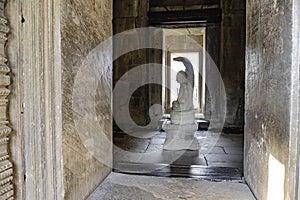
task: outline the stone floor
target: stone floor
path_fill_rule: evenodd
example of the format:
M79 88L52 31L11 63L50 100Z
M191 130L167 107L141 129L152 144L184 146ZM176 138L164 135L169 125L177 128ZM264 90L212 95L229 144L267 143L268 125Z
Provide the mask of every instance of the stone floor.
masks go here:
M143 135L144 138L133 137L126 135L114 136L114 143L117 148L114 149L114 160L116 165L120 163L147 163L172 164L180 166L195 165L217 167L229 167L243 169L243 135L235 134L219 134L208 131L197 131L195 135L198 141L199 147L199 151L163 151L163 145L165 140L166 134L165 132L155 132L148 135Z
M244 183L228 182L214 182L196 179L180 178L169 178L142 176L128 175L113 173L86 199L89 200L255 200L249 188Z

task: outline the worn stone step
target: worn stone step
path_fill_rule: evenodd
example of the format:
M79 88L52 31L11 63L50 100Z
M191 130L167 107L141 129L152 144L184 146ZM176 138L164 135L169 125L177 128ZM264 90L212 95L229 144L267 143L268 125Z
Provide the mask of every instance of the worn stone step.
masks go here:
M243 176L242 169L237 168L223 167L211 167L194 165L188 166L173 165L163 164L138 163L137 163L118 163L113 170L115 172L127 174L142 175L156 176L163 177L174 177L193 178L197 178L207 180L221 181L225 180L238 181L243 181Z

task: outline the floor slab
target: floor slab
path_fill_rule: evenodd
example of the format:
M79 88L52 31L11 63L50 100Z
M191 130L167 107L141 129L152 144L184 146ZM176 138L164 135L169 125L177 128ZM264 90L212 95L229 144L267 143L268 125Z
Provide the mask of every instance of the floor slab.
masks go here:
M114 143L118 148L114 148L114 161L115 165L119 163L126 163L163 164L169 164L181 166L199 165L204 166L210 166L229 167L242 169L243 165L243 135L233 134L221 134L210 131L196 131L195 133L199 146L199 151L167 151L163 150L163 146L167 133L158 131L155 133L151 133L151 137L138 138L130 136L123 135L119 137L115 135Z
M209 181L185 178L171 178L144 176L128 175L113 173L86 199L89 200L146 200L200 200L256 200L246 184L233 182L213 182Z

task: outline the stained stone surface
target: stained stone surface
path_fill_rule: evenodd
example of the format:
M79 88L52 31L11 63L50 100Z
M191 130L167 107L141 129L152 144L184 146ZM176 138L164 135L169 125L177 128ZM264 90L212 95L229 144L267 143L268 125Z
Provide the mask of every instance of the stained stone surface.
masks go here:
M246 64L245 121L245 152L247 152L245 159L245 177L250 186L258 199L275 199L270 196L274 195L279 199L295 199L294 183L298 180L295 173L296 161L295 151L298 147L295 143L297 139L299 123L299 33L299 15L300 1L290 1L286 2L273 0L254 0L252 1L247 1L247 33L246 56ZM276 185L272 184L276 181Z
M116 34L133 29L147 27L148 23L147 17L148 1L140 0L123 0L119 1L114 1L113 14L113 28L114 34ZM148 111L149 99L147 98L149 95L148 86L141 86L132 94L129 105L123 105L118 108L114 108L116 115L122 115L121 111L129 106L130 116L135 123L141 126L146 125L149 120ZM138 49L122 55L114 61L114 66L113 70L114 76L114 84L118 83L121 77L126 73L135 67L142 65L147 63L147 50L143 49ZM124 91L128 90L128 92L124 92L124 95L130 94L129 89L131 85L136 80L130 80L130 78L126 78L126 80L122 83ZM127 47L133 45L132 43L128 43L128 40L124 40L121 42L114 42L115 49ZM139 78L142 80L148 80L147 74L140 74ZM122 132L115 122L114 128L114 132ZM145 40L145 37L139 36L138 40ZM124 98L122 96L113 100L119 100ZM123 118L127 121L127 116Z
M245 70L245 15L246 11L245 0L225 0L221 2L222 11L223 13L222 18L221 45L221 49L222 54L221 56L220 71L225 85L227 98L227 103L226 108L227 110L225 122L225 128L238 128L243 129L244 123L244 110Z
M181 199L190 200L255 200L247 185L241 183L227 182L212 182L194 179L182 178L165 178L151 177L127 175L112 173L105 182L96 189L86 200L98 200L102 199L109 200L183 200Z
M75 89L74 84L80 69L82 69L82 64L88 54L103 41L112 36L112 0L106 0L87 1L83 0L68 0L62 2L61 14L62 60L63 73L62 77L63 101L63 152L64 174L64 181L65 199L83 199L110 173L110 167L104 165L98 160L94 158L84 144L94 145L88 141L84 141L80 138L80 134L75 124L75 114L73 105L74 101L73 93ZM107 161L112 163L112 153L111 144L105 141L103 137L106 137L110 141L112 132L111 114L112 66L108 65L101 65L99 70L102 73L97 77L99 81L97 90L92 98L95 98L95 102L96 116L91 119L97 118L97 122L101 128L102 138L100 138L100 132L93 131L92 124L85 124L85 130L88 130L94 144L100 145L99 153L106 156ZM112 53L108 48L100 53L108 63L112 63ZM83 84L88 82L92 77L87 74L82 78ZM91 118L90 113L80 113L80 117L87 117ZM100 56L90 62L102 63ZM81 105L86 106L85 103L89 101L84 99L84 95L82 95L82 101ZM85 119L81 119L82 123Z

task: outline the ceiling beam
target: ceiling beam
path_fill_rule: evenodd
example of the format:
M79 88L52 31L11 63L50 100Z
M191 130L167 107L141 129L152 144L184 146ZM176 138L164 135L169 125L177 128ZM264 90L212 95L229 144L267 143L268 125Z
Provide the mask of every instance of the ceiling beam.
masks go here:
M152 25L166 25L181 24L210 23L220 23L222 18L222 10L220 9L202 9L200 10L195 10L177 11L149 12L148 14L149 20L149 24Z
M151 0L150 2L150 6L152 7L169 6L185 6L202 5L220 5L220 0Z

